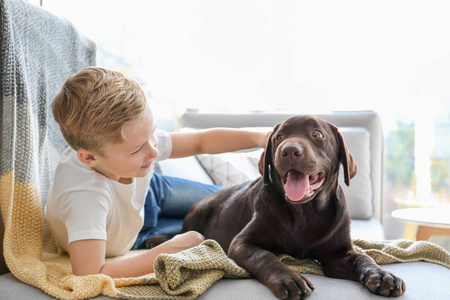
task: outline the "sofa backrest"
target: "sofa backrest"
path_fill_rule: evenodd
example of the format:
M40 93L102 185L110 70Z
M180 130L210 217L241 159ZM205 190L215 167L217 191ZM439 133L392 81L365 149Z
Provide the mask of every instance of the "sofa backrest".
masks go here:
M351 112L335 112L327 114L317 114L316 116L338 126L344 138L358 165L358 174L351 182L350 187L345 187L341 176L340 181L345 193L350 214L353 219L369 219L373 217L382 221L383 157L383 135L381 122L378 114L373 111L353 111ZM245 113L208 113L195 110L188 110L180 117L179 124L180 128L186 128L202 129L214 127L230 127L234 128L253 127L272 127L276 124L282 122L293 114L285 113L257 112Z

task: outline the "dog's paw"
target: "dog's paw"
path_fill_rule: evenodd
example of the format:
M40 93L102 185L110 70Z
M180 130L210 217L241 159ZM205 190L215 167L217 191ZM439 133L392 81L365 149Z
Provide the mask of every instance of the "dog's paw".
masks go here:
M281 299L294 300L299 300L303 299L308 296L313 292L314 288L313 284L309 280L309 279L302 275L298 272L291 270L281 273L271 274L267 283L266 284L277 297Z
M400 278L393 274L380 268L370 268L365 274L361 275L360 282L369 289L372 293L382 295L382 296L393 297L402 295L406 290L406 286L404 281Z

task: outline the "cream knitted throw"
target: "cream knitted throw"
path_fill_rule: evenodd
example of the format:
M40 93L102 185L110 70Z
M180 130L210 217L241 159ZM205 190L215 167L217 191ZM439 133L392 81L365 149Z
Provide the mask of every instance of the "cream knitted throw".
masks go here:
M56 254L53 238L49 235L43 216L42 209L55 164L66 145L50 112L50 104L66 78L83 68L94 64L95 45L79 35L67 21L58 18L39 8L21 0L1 0L1 39L1 102L0 189L1 212L5 225L4 254L9 270L19 279L59 299L84 299L103 294L111 297L133 299L192 299L201 294L216 281L222 278L248 278L248 273L228 259L216 242L209 240L195 248L171 255L160 255L155 262L155 273L138 278L112 279L104 275L76 277L72 275L69 257ZM358 250L368 253L379 263L387 263L422 260L441 264L450 268L448 252L431 243L406 241L378 242L354 241ZM311 260L298 260L285 256L281 259L291 267L305 273L322 274L320 266Z

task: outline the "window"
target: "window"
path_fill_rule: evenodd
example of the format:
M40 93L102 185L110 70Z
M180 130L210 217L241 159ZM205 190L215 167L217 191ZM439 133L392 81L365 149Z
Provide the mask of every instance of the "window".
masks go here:
M43 0L44 8L68 18L86 35L96 42L98 47L98 65L119 70L137 79L145 89L160 114L172 115L188 107L219 110L285 110L304 113L338 110L376 110L383 120L386 142L385 224L399 224L389 218L390 210L399 207L425 205L436 203L450 203L450 50L448 5L446 0L414 1L361 1L353 0L333 1L217 0L120 1L100 0L95 1ZM397 238L401 233L389 230L386 238Z

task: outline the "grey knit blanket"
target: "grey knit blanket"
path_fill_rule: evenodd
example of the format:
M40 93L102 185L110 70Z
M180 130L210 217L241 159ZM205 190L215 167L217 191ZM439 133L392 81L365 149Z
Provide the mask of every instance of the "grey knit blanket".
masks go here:
M3 174L14 168L15 179L32 183L41 188L42 198L45 199L47 188L51 179L52 170L59 154L67 146L51 113L50 104L61 88L65 80L71 75L85 67L95 64L95 44L79 34L68 21L57 17L39 7L22 0L1 0L1 108L1 131L2 141L0 151L0 173Z
M81 69L95 64L95 44L78 33L69 21L55 16L41 8L22 0L0 0L1 47L0 82L1 99L0 106L0 203L2 218L5 226L4 247L4 258L11 272L22 281L39 287L39 280L45 280L44 273L41 277L34 267L38 266L43 251L53 251L55 248L42 216L42 209L49 185L52 180L54 169L61 153L67 146L51 113L51 103L67 78ZM41 278L35 283L28 278Z

